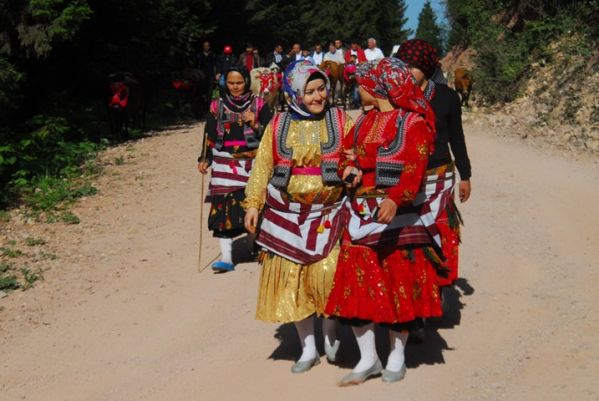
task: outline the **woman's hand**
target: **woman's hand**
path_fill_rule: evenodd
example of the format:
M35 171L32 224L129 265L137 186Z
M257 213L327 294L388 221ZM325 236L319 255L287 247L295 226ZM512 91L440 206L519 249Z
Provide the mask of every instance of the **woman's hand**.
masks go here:
M462 203L466 202L469 198L471 193L471 185L470 180L462 180L459 184L459 195L461 203Z
M354 188L358 186L358 185L361 181L362 175L362 171L356 168L351 166L347 166L344 170L342 175L342 179L345 186L350 188ZM351 173L355 174L355 176L351 183L346 183L345 178Z
M346 159L351 161L355 161L356 159L356 154L353 148L349 148L351 149L343 149L343 152Z
M252 234L255 234L258 221L259 212L258 209L254 208L255 207L250 207L246 212L244 220L244 224L247 231Z
M255 128L257 124L256 123L256 117L254 112L247 110L249 111L244 112L243 115L244 122L249 125L253 128Z
M198 163L198 167L197 167L199 172L204 175L207 174L209 166L209 164L205 161L203 161Z
M383 201L378 210L377 218L377 222L383 224L389 224L396 215L397 209L397 205L394 201L388 198Z

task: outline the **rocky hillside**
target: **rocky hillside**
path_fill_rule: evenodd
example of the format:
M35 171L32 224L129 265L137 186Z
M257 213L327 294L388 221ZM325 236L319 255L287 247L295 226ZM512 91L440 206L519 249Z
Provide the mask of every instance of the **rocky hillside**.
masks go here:
M502 133L518 135L532 142L547 144L555 147L599 155L599 97L596 90L599 85L599 50L581 48L579 39L576 34L562 37L550 45L547 57L532 64L528 72L528 79L523 86L521 94L515 101L486 108L476 94L476 83L473 94L474 104L470 118L481 119ZM451 81L453 71L459 67L472 69L476 73L476 55L473 49L453 49L441 62Z

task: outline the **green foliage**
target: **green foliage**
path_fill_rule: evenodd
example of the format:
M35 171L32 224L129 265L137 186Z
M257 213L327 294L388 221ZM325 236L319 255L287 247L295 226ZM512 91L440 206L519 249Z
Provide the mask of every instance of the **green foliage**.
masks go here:
M71 203L80 197L94 195L98 191L88 183L79 184L75 181L64 178L58 178L50 176L43 176L30 182L31 186L27 185L24 190L22 195L26 205L34 211L42 211L46 212L54 210L60 205L64 203Z
M102 140L110 138L106 96L108 75L118 72L129 72L138 80L151 122L159 125L187 117L175 107L169 83L183 68L196 67L199 43L206 38L212 40L214 50L231 43L237 53L248 40L258 46L263 54L271 50L275 43L281 41L287 46L298 41L306 47L338 38L347 42L353 38L363 41L373 35L385 51L406 38L408 33L404 28L406 5L404 0L346 0L334 2L321 0L57 0L0 0L0 208L23 201L35 211L47 212L82 195L63 179L71 181L82 174L94 174L95 164L86 164L102 146ZM131 138L142 136L143 132L138 124L131 129Z
M8 274L0 273L0 290L4 290L4 291L17 289L21 286L20 285L17 278L14 274Z
M441 27L437 24L436 15L431 5L430 0L427 0L423 7L418 19L418 25L415 37L426 41L432 45L437 51L440 57L442 56L444 47L443 46Z
M349 0L339 1L317 0L296 0L292 1L280 0L270 1L264 0L245 1L223 1L215 4L214 14L227 15L228 24L218 24L214 37L227 38L239 47L244 46L244 41L250 40L259 45L262 51L270 51L276 42L280 42L289 45L296 42L302 44L304 48L309 48L318 42L324 44L336 39L341 39L347 43L353 39L364 42L370 37L375 37L380 47L388 50L395 44L400 43L407 38L409 31L402 28L407 21L405 17L406 7L405 0ZM238 7L239 3L245 3L245 7Z
M8 223L11 219L11 217L10 212L6 211L1 211L0 209L0 222Z
M448 42L449 46L472 47L476 50L475 90L489 103L508 102L520 95L522 85L529 77L530 65L534 62L549 57L548 46L555 38L577 32L581 34L581 40L577 41L575 49L562 49L568 54L580 54L588 58L597 46L599 24L591 17L599 14L599 2L595 0L546 1L534 0L523 1L511 0L446 0L446 6L450 29Z
M46 243L47 242L43 239L39 238L27 237L25 240L25 244L32 247L33 246L45 245Z
M29 289L29 288L33 287L34 283L39 280L44 278L41 269L37 269L39 270L37 272L33 272L30 268L26 267L22 267L20 270L24 280L23 290Z
M60 216L61 221L67 224L79 224L80 220L78 216L77 216L73 213L69 211L65 211L67 212L63 212Z
M0 251L1 255L10 258L17 258L21 256L23 256L23 252L20 250L7 247L0 247Z

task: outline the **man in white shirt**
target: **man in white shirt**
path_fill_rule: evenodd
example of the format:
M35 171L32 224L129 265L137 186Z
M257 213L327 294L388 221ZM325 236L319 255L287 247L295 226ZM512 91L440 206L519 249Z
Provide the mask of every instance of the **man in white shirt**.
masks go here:
M333 61L340 64L344 64L345 62L343 54L344 53L336 48L334 43L329 44L329 51L324 55L323 60L324 61Z
M376 46L376 40L373 38L369 38L368 41L368 48L364 50L365 55L368 61L371 61L384 58L384 55L382 51L377 47Z
M320 44L316 44L314 50L314 51L311 56L311 58L315 65L319 65L323 62L324 56L324 54L322 50L322 45Z

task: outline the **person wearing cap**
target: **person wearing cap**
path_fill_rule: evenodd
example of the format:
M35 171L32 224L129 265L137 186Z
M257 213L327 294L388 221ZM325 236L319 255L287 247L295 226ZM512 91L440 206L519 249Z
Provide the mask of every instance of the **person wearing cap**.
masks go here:
M233 49L230 45L226 45L223 50L223 54L218 58L216 68L216 78L219 82L220 87L224 89L225 85L225 78L224 73L228 71L231 67L235 66L237 61L233 53Z
M448 276L439 280L439 287L451 286L458 277L458 252L460 240L460 230L461 216L454 201L455 166L461 178L458 186L460 202L465 202L469 199L471 191L471 166L465 141L461 117L461 108L459 96L454 90L436 80L434 72L439 71L439 62L436 50L426 41L419 39L413 39L402 43L395 56L408 65L412 74L423 91L426 98L430 103L436 116L435 126L437 134L434 147L434 152L428 159L427 176L434 177L446 176L452 189L450 197L444 209L440 211L436 224L442 237L443 253L446 259L445 264L449 272Z

